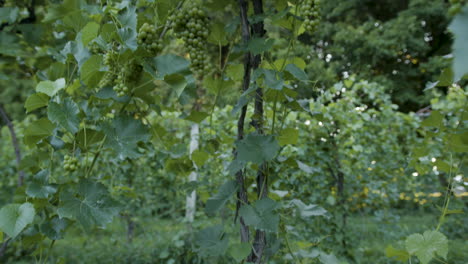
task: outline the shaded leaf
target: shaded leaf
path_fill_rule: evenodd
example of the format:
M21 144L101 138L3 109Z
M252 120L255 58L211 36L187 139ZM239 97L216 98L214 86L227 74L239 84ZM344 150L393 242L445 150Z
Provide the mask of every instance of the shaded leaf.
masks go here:
M26 112L28 113L37 109L48 105L49 100L49 96L43 93L35 93L28 97L25 103Z
M84 228L89 229L94 226L104 227L107 223L111 222L113 217L117 215L119 211L119 204L111 199L106 187L102 184L97 182L92 182L88 180L81 180L78 185L78 189L75 194L69 190L65 190L60 193L60 204L57 212L60 217L76 220L82 224Z
M74 134L79 131L79 127L80 121L78 117L79 111L78 105L69 98L66 98L63 102L59 104L54 102L51 102L48 107L48 116L49 120L58 125L64 128L71 133Z
M35 215L35 209L31 203L25 203L21 204L9 204L3 207L0 211L0 229L10 237L15 238L27 225L32 223Z
M208 214L214 214L218 211L223 207L224 207L228 200L236 193L237 189L237 185L236 181L232 180L224 183L220 188L217 194L207 200L205 208L205 212Z

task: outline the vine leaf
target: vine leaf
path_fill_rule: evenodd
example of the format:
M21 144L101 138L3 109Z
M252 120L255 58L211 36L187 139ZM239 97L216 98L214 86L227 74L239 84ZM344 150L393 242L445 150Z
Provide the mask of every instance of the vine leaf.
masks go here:
M312 204L308 205L297 199L293 199L290 203L290 206L296 206L299 213L302 218L307 218L313 216L325 216L327 212L325 209L317 205Z
M48 116L49 120L58 125L64 128L71 133L74 134L79 131L79 127L80 121L78 117L79 111L78 105L69 98L66 98L63 102L59 104L54 102L51 102L48 107Z
M225 182L220 188L217 194L207 200L205 210L206 213L211 215L214 214L222 208L232 196L236 193L237 189L237 185L236 181L232 180Z
M40 198L44 199L49 197L49 195L56 193L57 189L55 185L49 185L48 178L49 171L47 170L40 170L34 177L32 181L28 184L26 189L26 193L29 197L36 198Z
M400 261L407 262L409 258L410 257L408 252L404 250L394 248L392 245L390 245L385 249L385 253L388 258L393 258L396 260Z
M103 184L96 182L92 182L88 180L79 181L77 193L73 193L68 190L66 190L60 193L60 204L57 212L60 217L76 220L81 223L85 229L89 229L94 226L104 227L107 223L111 222L113 217L119 213L119 204L110 198L109 194L106 188Z
M59 218L58 216L54 216L51 220L45 221L40 227L41 232L48 237L48 238L52 240L56 240L63 239L65 230L68 226L70 221L64 218Z
M250 254L251 250L251 245L248 243L237 243L239 244L234 244L230 246L229 250L229 254L237 261L235 262L240 262L243 260Z
M210 227L206 228L198 232L195 236L196 251L203 257L212 257L224 255L228 247L229 242L228 238L225 234L221 225L217 225Z
M55 127L53 123L49 120L46 118L42 118L40 119L35 121L27 127L24 134L24 138L25 142L27 145L31 145L36 143L42 139L48 136L52 135L53 131Z
M40 92L52 97L59 91L64 88L65 88L66 83L64 78L60 78L55 81L41 81L36 87L36 92Z
M138 142L147 142L151 136L147 127L142 124L141 121L136 120L128 116L124 116L113 119L112 123L107 123L103 125L103 133L107 136L106 141L106 146L110 147L116 152L117 152L120 159L131 158L136 158L142 155L138 152L137 145Z
M244 139L236 142L237 149L238 153L238 160L242 162L251 162L255 163L260 164L264 162L273 160L280 148L277 141L273 136L269 135L263 135L255 133L252 133L247 135Z
M161 55L154 58L147 63L144 64L144 70L150 74L155 78L159 80L164 79L164 76L178 73L182 73L188 71L190 63L182 57L172 54L164 54L166 55Z
M273 200L269 198L264 198L256 201L253 205L243 205L239 212L241 217L243 217L245 224L253 227L260 230L272 232L278 232L279 216L275 211L277 207L277 203Z
M436 254L445 259L446 259L448 251L448 241L445 235L437 231L425 231L423 235L419 234L413 234L408 237L405 242L406 248L410 255L416 255L422 264L427 264L434 256Z
M31 203L24 203L22 204L10 204L3 207L0 211L0 229L5 233L12 238L15 238L27 225L32 223L35 215L35 209Z
M274 40L272 39L267 39L255 37L249 41L247 48L253 55L257 55L262 53L271 49L274 43Z
M290 144L292 145L297 144L299 136L299 131L298 129L290 128L286 128L281 131L278 137L278 142L280 146L284 146Z
M49 96L43 93L35 93L28 97L25 103L26 112L28 113L37 109L48 105L49 97Z
M285 70L295 77L296 79L301 81L305 81L309 79L306 73L300 68L294 64L288 64L285 68Z

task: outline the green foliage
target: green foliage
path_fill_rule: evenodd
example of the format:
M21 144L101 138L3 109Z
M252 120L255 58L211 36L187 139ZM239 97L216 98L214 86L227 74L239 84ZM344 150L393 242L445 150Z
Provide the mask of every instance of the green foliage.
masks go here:
M0 104L12 118L20 149L13 149L14 135L6 126L0 132L1 201L7 205L0 210L0 229L12 239L4 259L14 261L114 263L242 263L250 256L266 263L384 263L384 245L425 229L389 226L399 220L394 208L431 213L441 202L437 197L450 183L437 230L408 236L405 246L387 247L386 256L403 262L415 255L424 264L436 256L452 261L454 250L446 245L463 234L462 201L457 196L465 190L463 155L468 148L465 117L464 59L464 12L459 9L450 28L454 34L453 70L440 71L448 64L451 41L446 32L448 21L446 4L431 0L383 1L377 5L371 1L260 1L246 6L245 19L239 18L241 7L234 1L91 1L71 0L63 1L0 1L0 54ZM346 222L359 214L374 219L374 241L364 236L359 224ZM431 114L407 113L427 105L432 95ZM251 235L246 241L239 241L239 228ZM200 131L195 136L189 131L195 122ZM76 223L89 232L80 236ZM449 183L433 184L447 178ZM23 178L24 186L15 186Z
M78 221L84 228L89 229L94 226L104 227L107 223L111 222L113 217L119 212L119 207L118 203L112 200L104 185L86 180L83 180L78 183L76 190L68 190L60 192L60 197L61 203L57 211L58 215L62 218L67 218Z
M434 257L434 253L445 259L447 258L448 248L448 241L446 237L442 233L435 231L426 231L423 235L419 234L415 234L411 235L406 239L405 243L408 253L412 255L416 255L422 264L427 264Z
M0 229L10 237L15 238L22 231L23 231L26 226L32 223L35 215L35 209L31 203L26 203L22 204L10 204L3 207L0 211Z

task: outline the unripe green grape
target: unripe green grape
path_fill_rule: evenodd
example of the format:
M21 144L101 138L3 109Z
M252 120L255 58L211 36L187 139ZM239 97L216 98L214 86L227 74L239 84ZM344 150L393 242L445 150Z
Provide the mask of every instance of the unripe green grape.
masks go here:
M145 23L140 27L137 39L138 44L142 46L147 52L153 55L157 54L161 51L163 46L160 37L160 33L154 25L151 25L147 23Z
M78 167L78 160L76 157L72 157L68 155L65 155L64 158L63 164L63 168L67 171L71 172L75 171Z
M182 9L178 15L171 17L173 27L176 37L180 38L184 41L186 50L190 54L191 62L191 69L198 77L202 78L205 72L205 69L210 67L204 67L208 62L205 57L206 52L205 48L207 44L207 38L209 34L208 30L209 26L209 19L204 10L192 2L186 8Z
M305 30L312 33L316 30L319 23L320 15L320 0L304 0L301 6L301 14L304 18L304 23L303 23Z

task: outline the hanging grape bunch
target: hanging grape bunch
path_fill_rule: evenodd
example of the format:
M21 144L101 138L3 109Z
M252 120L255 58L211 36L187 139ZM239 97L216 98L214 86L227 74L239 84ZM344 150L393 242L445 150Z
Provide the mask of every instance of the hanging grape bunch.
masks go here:
M207 40L209 33L208 29L209 27L209 19L204 10L192 3L186 8L185 8L178 13L173 15L169 20L173 22L173 26L176 37L181 38L185 43L187 52L190 54L191 64L191 68L194 73L200 77L206 74L210 70L208 57L205 48L207 44Z
M147 52L153 55L155 55L159 53L163 48L163 44L161 39L160 38L160 33L154 25L151 25L147 23L145 23L140 27L138 35L138 44L142 46Z
M65 155L64 158L63 166L65 170L71 172L75 171L78 167L78 160L76 157L68 156L70 155Z
M139 65L132 62L131 62L124 65L117 76L116 83L116 84L113 89L117 94L120 97L124 96L129 93L130 90L128 85L130 84L134 84L138 81L141 76L142 71L142 67Z
M116 51L112 50L111 50L104 54L103 61L104 65L108 66L108 70L104 75L100 81L98 85L99 88L101 88L114 85L115 80L117 76L116 76L115 72L117 71L117 63L118 55Z
M317 28L319 23L320 17L319 18L320 13L319 12L320 0L304 0L300 8L302 15L305 19L304 20L304 26L307 32L314 32Z
M93 41L88 44L89 51L93 54L97 54L102 53L102 49L97 42Z

